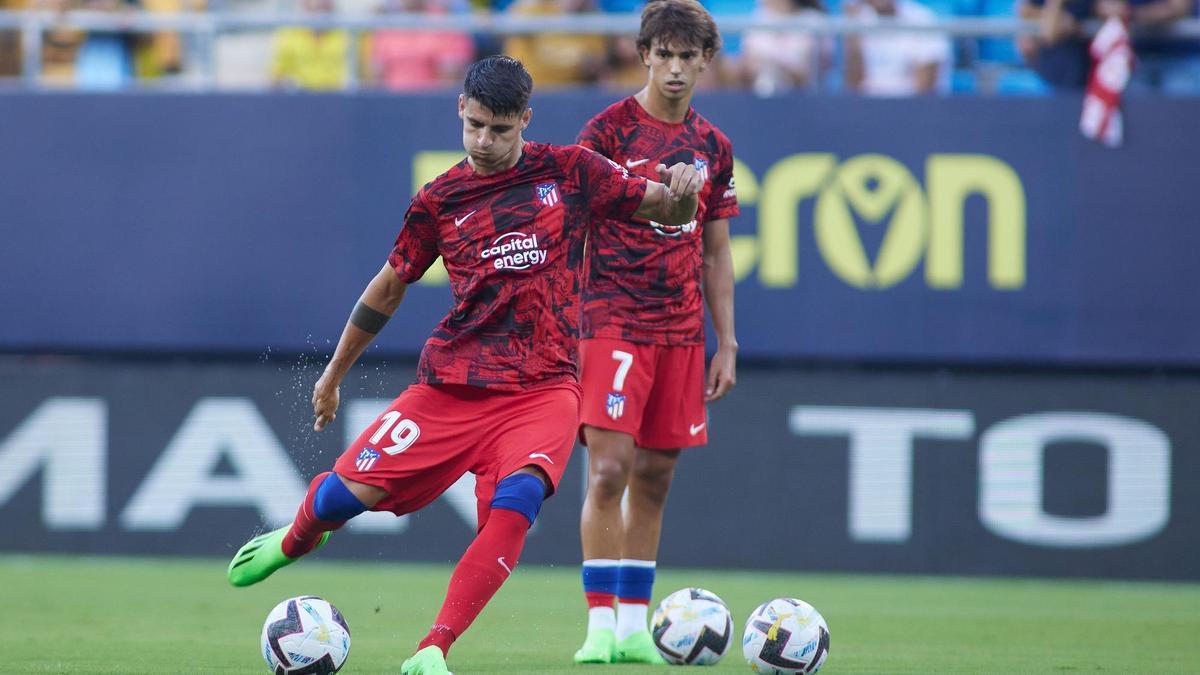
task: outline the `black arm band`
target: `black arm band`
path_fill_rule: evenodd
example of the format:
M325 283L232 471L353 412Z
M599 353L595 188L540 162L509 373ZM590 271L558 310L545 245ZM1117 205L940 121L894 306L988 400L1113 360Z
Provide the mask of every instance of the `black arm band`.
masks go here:
M370 307L360 300L355 307L350 317L350 321L353 325L366 332L373 334L377 334L387 323L390 317Z

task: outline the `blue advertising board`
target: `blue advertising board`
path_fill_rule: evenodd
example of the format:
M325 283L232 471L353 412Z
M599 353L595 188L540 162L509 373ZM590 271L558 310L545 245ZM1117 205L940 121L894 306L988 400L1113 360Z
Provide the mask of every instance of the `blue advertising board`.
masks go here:
M1196 374L995 372L970 369L745 367L734 393L709 408L709 444L686 451L673 482L658 557L660 568L687 567L1200 580L1195 522L1200 516L1200 428L1194 423L1200 380ZM321 433L312 432L310 395L321 368L313 360L271 358L255 363L19 358L0 360L0 515L5 525L0 551L138 555L201 555L224 559L253 534L290 522L312 476L329 468L362 431L385 422L378 416L412 378L413 360L362 363L345 379L338 419ZM458 558L477 530L474 476L467 474L428 508L398 519L388 512L360 515L321 552L321 557L448 562ZM543 507L521 563L576 566L580 556L579 519L586 478L586 450L577 447L554 497Z
M1194 252L1200 249L1200 196L1193 167L1200 154L1200 101L1133 97L1126 103L1127 143L1115 151L1083 139L1076 129L1080 105L1075 98L877 100L795 97L761 100L738 94L703 94L696 106L734 140L742 215L732 223L739 337L745 356L874 361L1200 366L1200 303L1195 302ZM0 351L328 352L365 282L383 265L414 188L462 158L454 96L12 95L0 95L0 282ZM413 354L450 304L444 276L435 269L414 289L375 349L382 355ZM586 120L614 99L609 93L536 95L530 139L569 143Z

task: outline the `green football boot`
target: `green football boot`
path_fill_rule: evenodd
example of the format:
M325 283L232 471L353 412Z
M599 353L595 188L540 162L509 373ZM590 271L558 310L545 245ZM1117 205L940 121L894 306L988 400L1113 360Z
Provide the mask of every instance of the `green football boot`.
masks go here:
M584 644L574 655L574 662L578 664L606 664L614 662L616 645L615 632L611 629L595 629L588 632Z
M401 675L452 675L447 667L443 653L440 648L435 645L430 645L420 650L401 665Z
M240 548L228 567L227 576L230 583L236 587L244 587L260 582L279 569L294 562L299 558L289 558L282 552L281 543L292 525L288 525L253 538ZM331 533L324 532L313 551L324 545Z
M659 653L648 630L645 630L631 635L616 644L614 663L633 663L659 665L667 665L667 663Z

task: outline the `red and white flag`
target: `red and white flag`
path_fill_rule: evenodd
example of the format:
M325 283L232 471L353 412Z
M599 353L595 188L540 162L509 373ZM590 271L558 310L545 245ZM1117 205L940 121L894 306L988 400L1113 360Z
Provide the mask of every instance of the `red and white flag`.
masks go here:
M1110 147L1119 147L1123 138L1123 120L1120 108L1121 96L1129 81L1134 64L1134 56L1127 27L1123 20L1115 17L1107 19L1092 41L1089 50L1094 63L1087 87L1079 126L1082 133L1087 137L1101 142Z

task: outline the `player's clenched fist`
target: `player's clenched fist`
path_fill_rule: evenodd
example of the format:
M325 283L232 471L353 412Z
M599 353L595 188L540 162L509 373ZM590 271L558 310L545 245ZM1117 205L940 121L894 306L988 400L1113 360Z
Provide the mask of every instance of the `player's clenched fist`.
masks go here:
M340 397L338 384L328 377L328 374L323 374L316 383L312 399L312 403L314 411L314 430L319 432L329 423L335 420L340 401Z
M698 194L703 186L704 181L700 174L692 164L679 162L669 168L664 164L659 164L656 169L660 176L661 182L668 187L669 193L672 200L677 202L683 198Z

